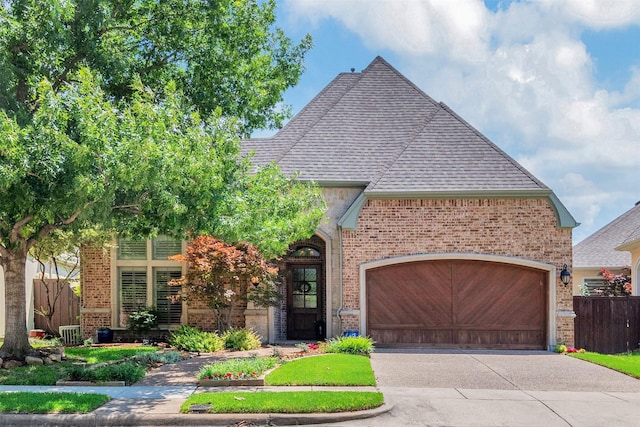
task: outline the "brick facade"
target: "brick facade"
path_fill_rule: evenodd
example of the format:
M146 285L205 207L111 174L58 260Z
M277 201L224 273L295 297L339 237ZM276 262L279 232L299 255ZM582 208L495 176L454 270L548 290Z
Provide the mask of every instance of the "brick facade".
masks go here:
M555 213L546 199L446 199L368 200L361 210L356 229L342 231L343 257L343 309L348 310L360 310L360 288L359 267L361 263L393 257L421 254L448 253L466 253L515 257L558 266L571 263L572 254L571 229L562 229L557 226ZM571 288L563 285L557 276L556 284L556 307L550 307L550 311L567 312L568 317L558 317L556 336L558 342L573 344L573 319L570 315L573 309ZM342 330L358 329L358 317L350 313L342 317Z
M330 303L330 335L337 336L348 330L360 330L360 265L367 262L408 255L448 253L495 255L519 258L559 266L571 263L571 229L562 229L557 226L554 210L546 199L378 199L368 200L360 211L356 230L340 230L337 225L339 219L358 195L358 189L323 189L329 208L325 220L318 227L326 243L327 293ZM100 249L82 248L82 292L81 323L84 337L94 336L96 327L111 325L113 288L110 252ZM548 308L552 313L559 312L556 322L556 341L573 344L572 288L563 286L557 276L556 281L556 307ZM247 324L260 331L265 339L269 328L275 328L275 338L284 338L282 321L286 316L284 302L281 310L274 310L276 318L270 320L269 326L253 324L268 319L266 313L248 310L244 312L244 307L235 310L234 322L239 326ZM201 304L192 304L182 317L185 323L203 330L216 330L215 315Z

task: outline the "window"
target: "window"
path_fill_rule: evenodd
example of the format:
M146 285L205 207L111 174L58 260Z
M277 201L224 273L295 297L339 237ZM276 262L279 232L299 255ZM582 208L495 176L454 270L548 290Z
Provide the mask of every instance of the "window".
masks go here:
M317 267L304 267L302 268L294 268L292 271L293 287L292 291L293 297L293 308L317 308Z
M116 255L118 299L117 304L117 312L118 326L124 327L128 318L128 313L146 307L154 307L158 312L158 323L160 327L167 327L180 324L182 315L182 303L171 301L170 297L177 295L181 288L167 286L170 280L180 278L183 274L183 267L180 262L168 260L169 256L178 254L182 252L182 241L162 236L155 239L145 241L141 240L118 239Z
M594 296L600 294L595 290L602 290L608 287L608 285L605 279L601 277L597 278L585 278L581 287L581 296Z
M306 247L301 247L296 250L292 255L295 257L320 257L320 255L319 251L311 247L310 247L304 246Z

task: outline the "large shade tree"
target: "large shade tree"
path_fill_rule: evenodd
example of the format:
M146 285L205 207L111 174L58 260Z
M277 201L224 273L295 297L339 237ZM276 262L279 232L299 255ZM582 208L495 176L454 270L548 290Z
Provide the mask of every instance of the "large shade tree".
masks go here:
M24 283L25 262L30 249L56 229L71 231L89 229L143 237L161 233L184 237L189 233L210 233L228 241L247 240L271 256L283 251L289 242L309 235L323 213L318 187L299 183L270 166L251 172L248 160L240 158L238 138L257 127L278 126L288 113L280 107L283 91L297 82L302 70L303 58L310 45L308 37L296 45L274 26L274 1L238 0L0 0L0 264L4 269L6 333L0 354L21 358L31 350L27 337Z

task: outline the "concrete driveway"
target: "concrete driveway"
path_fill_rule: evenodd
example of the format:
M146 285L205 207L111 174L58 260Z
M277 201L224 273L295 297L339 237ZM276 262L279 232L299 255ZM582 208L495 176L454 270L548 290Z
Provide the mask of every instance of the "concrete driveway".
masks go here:
M465 350L377 349L370 359L380 388L385 396L385 401L394 406L389 413L372 419L337 423L343 426L528 426L623 426L640 425L640 381L599 366L555 353L539 351L481 351Z

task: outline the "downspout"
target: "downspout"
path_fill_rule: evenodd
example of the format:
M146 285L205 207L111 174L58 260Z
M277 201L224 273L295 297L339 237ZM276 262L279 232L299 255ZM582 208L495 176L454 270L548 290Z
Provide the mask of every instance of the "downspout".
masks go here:
M339 264L338 268L339 276L339 298L340 302L336 313L338 320L338 329L340 332L340 336L342 333L342 326L341 313L343 309L343 251L342 226L338 224L339 236Z

